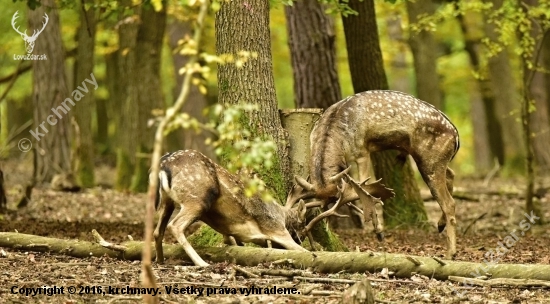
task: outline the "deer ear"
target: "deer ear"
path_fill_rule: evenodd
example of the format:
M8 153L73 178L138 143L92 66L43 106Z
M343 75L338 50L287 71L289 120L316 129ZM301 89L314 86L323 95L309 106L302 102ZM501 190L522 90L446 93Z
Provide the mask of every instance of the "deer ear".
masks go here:
M306 215L307 209L305 203L303 199L301 199L298 204L296 210L298 214L301 221L303 221L306 219Z

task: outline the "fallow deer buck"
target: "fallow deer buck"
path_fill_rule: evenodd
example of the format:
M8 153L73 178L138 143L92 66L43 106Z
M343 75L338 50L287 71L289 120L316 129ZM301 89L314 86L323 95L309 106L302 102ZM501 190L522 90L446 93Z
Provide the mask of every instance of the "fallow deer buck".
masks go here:
M198 255L188 241L184 233L187 227L197 220L202 221L224 236L224 243L230 244L250 242L263 246L269 245L273 242L289 250L296 250L307 251L293 240L288 230L299 233L304 226L305 216L305 206L302 201L297 208L286 208L274 202L265 202L257 195L248 198L244 193L244 185L236 175L232 174L199 152L191 150L186 150L166 154L161 159L157 200L155 206L158 210L160 204L161 215L154 233L157 262L162 263L164 259L162 247L162 242L167 225L196 266L209 266L206 262ZM181 210L168 225L176 204L180 205Z
M456 127L452 124L447 116L433 106L408 94L395 91L374 90L356 94L342 100L328 108L317 122L310 136L311 153L310 164L310 182L296 175L295 180L303 189L290 194L287 200L287 205L291 205L300 199L316 198L325 202L339 198L337 204L330 210L325 213L324 217L334 213L337 207L345 203L359 198L363 205L365 220L372 219L377 234L380 238L382 230L376 218L375 204L394 195L390 190L377 182L369 185L355 182L347 173L351 162L357 162L360 180L365 180L368 174L368 158L370 151L397 150L401 152L399 159L404 159L408 155L412 155L423 178L442 210L442 215L438 223L439 233L447 227L447 257L452 258L456 252L456 230L455 203L452 197L454 172L447 166L459 150L459 135ZM311 229L311 222L305 230Z

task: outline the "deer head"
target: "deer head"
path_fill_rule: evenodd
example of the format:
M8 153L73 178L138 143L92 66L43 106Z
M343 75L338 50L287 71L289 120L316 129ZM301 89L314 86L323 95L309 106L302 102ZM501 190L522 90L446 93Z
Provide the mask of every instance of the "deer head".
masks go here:
M351 167L349 167L328 180L336 184L339 179L337 187L338 191L338 199L332 208L320 214L309 222L305 228L303 233L310 236L309 232L317 222L330 216L343 216L336 212L343 205L349 203L358 199L362 202L365 221L372 221L375 229L375 232L379 240L383 240L382 228L378 220L375 207L377 203L383 205L383 201L395 197L393 189L388 188L378 180L372 183L367 184L370 178L360 183L354 180L348 173ZM302 188L307 189L305 193L312 192L315 197L314 185L299 177L295 177L296 181ZM320 204L314 201L311 206ZM324 201L321 201L321 206L324 206ZM291 196L296 194L291 192Z
M41 29L39 30L33 30L33 34L30 36L26 35L26 29L24 33L19 30L19 26L16 27L16 19L19 18L18 11L16 11L12 18L11 24L15 31L20 34L23 39L25 43L26 50L28 54L32 53L34 46L35 41L40 34L45 28L49 20L49 16L45 13L43 18L45 19L45 20Z

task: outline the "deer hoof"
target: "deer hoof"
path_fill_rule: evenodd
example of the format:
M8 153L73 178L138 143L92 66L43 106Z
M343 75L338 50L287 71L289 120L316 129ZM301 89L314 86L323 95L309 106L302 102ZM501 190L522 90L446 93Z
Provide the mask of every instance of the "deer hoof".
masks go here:
M451 260L455 260L457 254L456 252L452 253L454 252L448 252L445 257L446 259Z
M438 224L438 229L439 233L443 232L444 228L445 230L446 224L444 223L442 224Z
M382 242L384 239L384 233L382 232L378 232L377 231L376 236L378 240L378 241Z

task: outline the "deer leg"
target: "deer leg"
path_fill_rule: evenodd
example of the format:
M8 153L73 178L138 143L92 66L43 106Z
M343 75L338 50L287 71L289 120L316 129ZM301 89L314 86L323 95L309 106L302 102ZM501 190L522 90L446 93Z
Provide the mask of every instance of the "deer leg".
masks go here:
M234 236L230 235L224 235L224 244L228 245L229 246L244 246L244 243L241 242L236 240Z
M169 198L165 198L163 195L160 208L161 214L154 232L155 245L156 255L156 259L157 263L163 263L164 261L162 243L164 236L165 231L170 218L174 210L174 202Z
M446 172L446 182L447 188L449 192L452 196L453 193L453 189L454 177L455 176L454 172L451 168L447 167Z
M184 233L186 228L194 222L199 218L203 211L201 207L198 206L202 203L190 202L192 204L182 204L180 212L176 216L168 226L168 227L181 245L184 249L186 253L196 266L200 266L204 267L209 266L196 252L188 241ZM195 203L195 206L191 205Z
M448 167L439 166L431 173L421 172L434 198L436 199L440 206L443 214L438 224L440 232L446 228L447 242L447 250L448 248L447 258L452 259L456 253L456 228L455 207L455 203L449 190L449 183L447 177Z
M223 236L224 240L224 244L230 246L238 246L236 241L234 237L230 235L225 235Z

